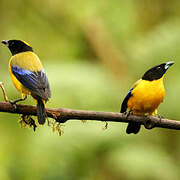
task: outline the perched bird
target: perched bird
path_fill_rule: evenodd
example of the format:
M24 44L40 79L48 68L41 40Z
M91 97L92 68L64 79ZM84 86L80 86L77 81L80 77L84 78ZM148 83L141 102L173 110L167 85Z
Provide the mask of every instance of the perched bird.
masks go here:
M21 94L22 98L10 102L13 104L17 103L17 102L25 100L27 97L27 95L31 95L35 100L37 104L37 115L39 124L44 124L45 122L46 117L45 108L45 104L51 96L51 94L48 80L45 72L38 56L34 53L32 48L29 44L24 41L20 40L3 40L2 43L6 45L9 49L12 54L12 57L10 58L9 65L9 70L12 81L14 85Z
M163 82L164 76L167 70L170 66L174 64L174 62L168 62L156 66L150 69L146 72L145 73L140 80L138 80L135 84L130 90L126 96L121 106L121 111L119 112L123 113L127 112L127 109L129 109L129 113L135 115L156 115L157 113L157 109L160 104L163 100L165 96L165 91ZM128 134L132 133L136 134L139 132L141 125L140 123L133 122L129 122L126 132Z

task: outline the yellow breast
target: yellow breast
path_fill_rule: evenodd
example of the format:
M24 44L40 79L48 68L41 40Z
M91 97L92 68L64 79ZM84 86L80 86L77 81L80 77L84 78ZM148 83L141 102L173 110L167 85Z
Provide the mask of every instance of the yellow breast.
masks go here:
M141 115L148 114L152 114L158 107L163 100L165 95L165 91L163 83L163 77L160 79L151 81L141 80L132 91L132 95L129 100L127 106L128 104L128 108L132 111L133 114Z
M30 91L22 85L14 75L12 72L11 67L11 60L13 59L10 59L9 64L9 72L13 83L16 88L22 95L23 98L25 94L26 95L29 95L30 93Z

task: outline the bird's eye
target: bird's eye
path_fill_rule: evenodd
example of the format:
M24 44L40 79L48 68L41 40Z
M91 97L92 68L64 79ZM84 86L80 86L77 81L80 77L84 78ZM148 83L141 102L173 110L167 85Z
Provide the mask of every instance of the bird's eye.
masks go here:
M161 67L157 67L158 70L162 68Z

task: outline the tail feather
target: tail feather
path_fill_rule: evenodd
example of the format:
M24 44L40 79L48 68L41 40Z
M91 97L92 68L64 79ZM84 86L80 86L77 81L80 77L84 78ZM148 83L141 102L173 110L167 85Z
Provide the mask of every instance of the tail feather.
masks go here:
M46 119L46 115L44 102L41 100L37 100L37 115L39 124L44 124Z
M137 134L139 132L141 125L140 123L134 122L130 122L128 125L128 126L126 130L127 135L128 134L132 133Z

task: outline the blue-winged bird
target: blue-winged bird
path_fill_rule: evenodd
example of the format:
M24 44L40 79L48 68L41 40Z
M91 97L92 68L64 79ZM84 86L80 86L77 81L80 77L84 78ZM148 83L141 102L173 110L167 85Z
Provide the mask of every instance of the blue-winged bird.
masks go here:
M123 113L127 112L127 108L131 114L136 115L156 115L157 113L157 109L160 104L163 100L165 96L165 91L163 82L164 76L167 70L170 66L174 64L174 62L168 62L156 66L150 69L146 72L145 73L140 80L138 80L135 84L130 90L126 96L121 106L121 111L119 112ZM126 132L128 134L132 133L136 134L139 132L141 125L140 123L133 122L129 122Z
M9 70L12 81L14 85L21 94L22 98L10 102L14 104L27 98L27 95L31 95L35 100L37 104L37 115L39 124L44 124L45 122L46 117L45 108L45 104L51 96L51 94L48 80L45 72L38 56L34 53L32 48L29 44L24 41L20 40L3 40L2 43L6 45L12 53L12 57L10 58L9 65Z

